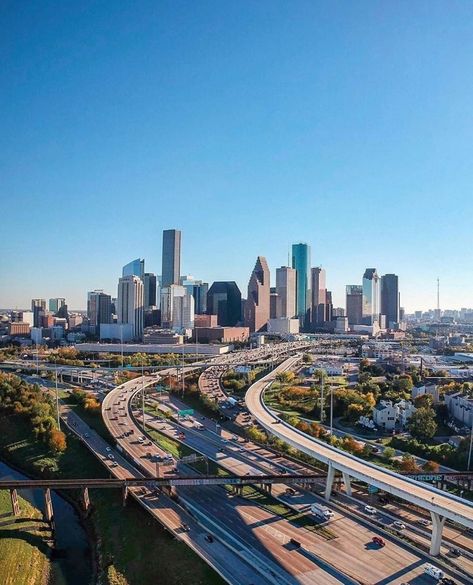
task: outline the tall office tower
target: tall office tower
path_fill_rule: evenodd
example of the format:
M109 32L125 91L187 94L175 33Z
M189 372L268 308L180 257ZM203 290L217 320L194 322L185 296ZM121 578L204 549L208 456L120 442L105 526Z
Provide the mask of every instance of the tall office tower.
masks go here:
M346 314L349 326L358 325L362 324L363 308L363 287L360 285L346 285Z
M398 276L394 274L386 274L381 277L381 314L386 316L386 326L393 329L400 321L400 298Z
M162 287L167 287L172 284L179 285L180 273L181 241L181 231L173 229L163 230L162 263Z
M333 309L332 292L327 290L326 291L326 303L324 307L325 311L324 315L325 317L325 322L331 322L333 317Z
M139 258L130 262L123 267L122 272L122 277L133 276L133 275L143 279L144 273L144 266L145 262L144 259L139 259Z
M380 312L380 288L379 277L376 268L367 268L364 273L362 282L363 292L363 324L370 325L379 324Z
M133 327L133 336L135 340L141 340L143 335L144 315L143 305L144 299L143 282L138 276L134 275L119 278L118 290L117 315L119 324L131 324Z
M188 292L194 297L195 307L195 312L198 314L204 314L207 309L207 302L208 284L200 280L195 279L189 275L187 276L180 276L180 284L185 287Z
M322 327L327 320L326 315L327 307L326 272L322 267L316 267L311 269L311 316L312 328Z
M213 314L217 315L218 326L234 326L241 322L242 314L242 304L241 293L235 281L215 281L211 286L207 294L207 314Z
M248 295L245 306L245 321L251 332L255 332L262 331L266 325L270 317L270 271L266 260L263 256L258 256L248 284Z
M144 273L143 277L144 293L144 309L147 310L151 307L156 306L157 302L157 276L153 273Z
M276 314L276 318L294 318L296 314L296 269L285 266L276 269L276 290L278 297L277 301Z
M292 244L292 266L296 271L296 314L299 319L302 326L307 328L310 321L310 305L311 301L310 282L310 246L304 243Z
M52 313L57 313L62 306L65 305L65 299L63 298L53 298L49 299L49 311L54 312Z
M112 324L112 309L111 296L103 292L103 290L88 291L87 300L87 316L89 321L89 325L94 328L95 334L100 335L100 324Z
M190 329L194 327L195 302L192 294L187 291L185 287L181 285L172 285L162 288L161 301L161 320L163 327L175 329Z
M274 320L277 316L278 296L278 294L276 288L277 287L271 287L270 290L270 318Z
M33 315L34 327L41 327L42 318L45 313L46 309L46 299L32 299L31 304L31 308Z

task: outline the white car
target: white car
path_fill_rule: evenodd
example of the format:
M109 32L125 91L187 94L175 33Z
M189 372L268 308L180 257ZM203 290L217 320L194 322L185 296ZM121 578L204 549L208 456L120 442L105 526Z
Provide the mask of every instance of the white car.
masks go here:
M377 513L377 509L369 505L366 505L364 508L365 513L372 515L378 514Z
M445 575L444 572L440 569L430 564L426 564L424 568L424 574L426 574L433 577L437 580L443 579Z
M406 529L406 525L402 522L397 520L393 522L392 526L398 530L404 530Z
M111 448L110 447L106 447L106 451L109 452L111 451Z

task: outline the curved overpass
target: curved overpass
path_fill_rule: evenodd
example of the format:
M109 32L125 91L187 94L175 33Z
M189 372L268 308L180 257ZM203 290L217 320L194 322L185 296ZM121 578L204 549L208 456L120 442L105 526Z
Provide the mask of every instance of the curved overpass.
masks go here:
M377 466L345 452L339 450L302 432L283 421L264 404L264 391L275 379L278 373L290 369L300 361L300 356L294 356L286 360L269 374L256 382L248 389L245 399L247 407L258 423L269 432L295 448L324 463L329 466L325 498L330 498L335 471L341 471L348 491L350 487L350 478L354 478L375 486L384 491L430 511L432 518L432 530L431 555L438 555L440 551L442 532L445 518L469 528L473 529L473 505L465 500L438 489L405 477L397 473Z

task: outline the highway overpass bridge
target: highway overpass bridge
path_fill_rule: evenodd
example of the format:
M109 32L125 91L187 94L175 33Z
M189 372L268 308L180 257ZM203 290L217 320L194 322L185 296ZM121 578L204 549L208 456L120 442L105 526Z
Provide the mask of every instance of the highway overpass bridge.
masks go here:
M245 397L247 408L262 427L267 431L293 447L326 464L328 468L325 496L326 500L330 499L336 471L341 472L347 493L351 494L351 478L357 479L429 511L432 518L432 535L430 553L435 556L440 553L443 528L446 518L468 528L473 529L473 505L466 500L410 478L375 465L331 446L304 433L285 422L267 407L264 402L264 393L275 379L278 373L289 370L299 363L301 355L288 358L271 372L253 384L248 390Z

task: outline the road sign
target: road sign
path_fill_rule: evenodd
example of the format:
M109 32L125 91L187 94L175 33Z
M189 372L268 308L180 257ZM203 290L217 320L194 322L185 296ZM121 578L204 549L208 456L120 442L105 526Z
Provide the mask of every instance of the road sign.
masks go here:
M368 488L368 493L371 494L376 494L379 490L379 488L373 485L369 485Z
M201 459L201 457L200 457L195 454L190 454L192 455L185 456L180 459L180 462L183 463L191 463L196 462L196 461Z
M194 410L192 409L185 409L183 410L179 410L178 412L178 416L191 416L194 414Z

